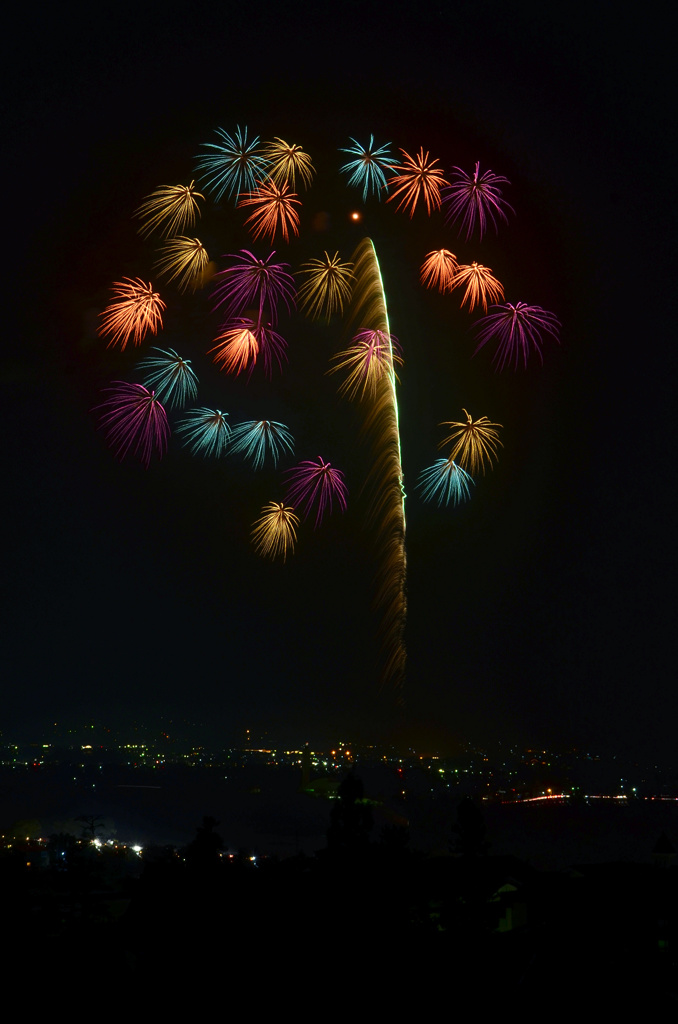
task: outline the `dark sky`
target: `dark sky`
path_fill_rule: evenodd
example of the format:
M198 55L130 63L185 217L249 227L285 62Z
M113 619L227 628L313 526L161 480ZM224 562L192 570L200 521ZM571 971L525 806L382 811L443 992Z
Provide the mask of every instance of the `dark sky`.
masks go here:
M245 727L300 741L410 737L428 746L476 742L569 743L638 756L673 757L677 708L669 640L673 629L672 398L675 217L672 58L667 37L618 8L453 2L437 5L343 3L199 7L99 5L84 18L62 6L27 18L7 53L9 113L5 200L9 311L3 377L6 580L3 733L22 736L44 722L93 715L119 722L162 714L202 722L229 741ZM416 286L422 254L444 245L469 259L478 258L441 220L413 219L369 205L363 223L380 253L392 322L405 354L400 396L404 468L408 493L408 671L404 712L378 686L379 624L370 610L375 553L361 502L359 413L341 400L323 371L341 333L289 322L290 366L283 378L246 384L214 374L190 308L179 303L164 341L186 348L205 384L204 404L229 408L232 419L279 418L296 434L298 458L325 457L346 469L352 500L346 515L305 533L291 565L264 564L250 550L249 529L280 476L194 461L178 446L147 472L134 462L115 463L90 413L106 383L132 373L137 354L107 352L93 330L112 281L126 274L151 277L153 253L136 235L130 213L156 185L191 179L194 156L216 126L300 140L318 164L318 183L309 194L301 240L286 253L293 266L325 247L348 253L360 234L346 225L358 197L338 179L339 147L371 133L411 152L422 145L449 167L480 164L508 177L516 218L481 243L482 257L506 285L507 297L551 308L563 322L561 345L545 344L545 367L495 375L483 355L473 359L468 315ZM478 483L470 505L456 511L423 505L414 488L417 475L437 457L440 421L459 418L462 406L504 424L500 465ZM248 244L237 214L210 238L216 257ZM311 236L312 211L331 215L326 241Z

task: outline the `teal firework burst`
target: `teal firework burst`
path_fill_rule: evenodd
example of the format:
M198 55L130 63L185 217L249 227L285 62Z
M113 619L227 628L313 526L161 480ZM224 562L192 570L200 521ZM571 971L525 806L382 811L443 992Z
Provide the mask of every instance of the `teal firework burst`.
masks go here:
M431 466L423 471L416 486L422 490L422 496L425 501L430 501L436 499L439 506L452 504L453 506L470 499L470 486L474 481L470 475L453 461L449 459L439 459Z
M217 203L227 192L229 199L238 197L241 192L254 192L257 181L265 177L268 162L261 154L258 136L248 143L247 135L248 129L236 127L235 138L220 128L215 131L222 141L218 143L206 143L202 145L211 152L200 154L196 159L196 170L200 172L199 180L204 183L205 188L212 192Z
M196 399L198 379L191 367L190 361L184 359L174 350L155 347L150 350L159 355L149 355L139 363L139 369L144 371L143 382L148 388L154 389L162 403L170 408L181 407Z
M275 466L281 454L288 452L293 454L294 439L285 425L272 421L249 421L237 425L233 428L231 451L236 452L242 452L245 458L251 460L255 470L262 467L267 456L271 457Z
M230 427L226 420L227 413L202 407L190 410L186 412L187 419L183 420L177 428L177 433L184 435L184 442L194 454L198 455L219 457L225 455L228 448L232 432Z
M341 148L339 152L344 152L357 158L343 165L340 169L342 173L346 173L351 175L348 182L349 187L363 187L363 203L371 191L380 200L382 191L387 190L387 183L383 169L389 169L398 163L397 159L390 157L389 143L375 148L373 135L371 135L369 144L365 147L351 137L352 146L347 148Z

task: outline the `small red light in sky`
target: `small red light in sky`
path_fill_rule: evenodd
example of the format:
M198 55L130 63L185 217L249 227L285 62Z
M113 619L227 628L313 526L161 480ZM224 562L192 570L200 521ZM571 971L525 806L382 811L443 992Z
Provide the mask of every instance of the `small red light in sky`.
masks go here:
M362 219L362 214L358 211L353 211L350 215L350 219L355 222L360 222Z

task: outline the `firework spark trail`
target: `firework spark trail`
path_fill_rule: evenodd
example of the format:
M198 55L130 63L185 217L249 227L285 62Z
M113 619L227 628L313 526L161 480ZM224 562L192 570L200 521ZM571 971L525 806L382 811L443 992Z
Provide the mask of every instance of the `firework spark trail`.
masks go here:
M394 358L386 303L378 259L371 239L363 239L353 255L355 282L352 303L351 322L366 330L381 332L382 337L389 340L389 363L387 372L379 374L374 381L374 387L363 392L369 399L363 430L372 438L374 457L368 481L370 493L370 520L378 535L377 547L379 567L377 571L375 604L382 614L383 652L381 684L394 687L401 702L406 660L404 633L406 614L406 521Z

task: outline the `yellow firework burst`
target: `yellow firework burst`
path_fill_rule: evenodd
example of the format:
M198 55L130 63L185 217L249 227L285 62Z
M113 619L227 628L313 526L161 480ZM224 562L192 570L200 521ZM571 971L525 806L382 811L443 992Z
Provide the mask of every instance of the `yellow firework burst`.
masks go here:
M481 471L484 475L486 465L492 468L493 460L498 457L497 446L502 446L496 429L503 428L501 424L491 422L484 416L474 421L466 409L462 409L466 417L466 422L446 422L440 425L454 428L452 433L439 444L439 449L451 443L453 447L449 455L449 461L454 461L459 466L474 475Z
M338 251L332 258L326 251L323 259L313 259L302 265L302 273L307 276L298 293L299 306L313 319L323 316L329 320L333 312L343 312L344 304L350 299L353 276L353 264L340 262Z
M475 262L471 264L459 266L455 277L451 285L452 289L465 284L466 288L460 307L469 299L469 312L473 311L476 305L481 305L486 313L488 300L496 302L504 298L504 290L502 285L492 274L491 269Z
M289 183L295 189L297 175L305 188L310 188L315 171L309 154L304 152L302 146L287 143L277 136L274 141L267 144L264 149L263 154L264 159L268 161L267 171L270 178L279 185Z
M260 556L274 559L281 556L284 562L288 553L293 554L296 538L296 530L299 524L299 519L292 506L285 506L284 503L271 502L262 509L262 517L255 522L251 535L255 549Z
M200 215L197 199L204 199L203 195L196 191L193 180L189 186L176 185L160 187L146 199L134 214L141 222L139 233L145 238L158 229L162 238L174 236L187 230L193 230L196 218L196 214Z
M259 182L254 192L243 194L237 207L255 206L255 210L244 222L251 227L252 234L255 240L263 235L272 242L277 231L280 230L285 241L288 242L290 229L294 235L299 235L299 214L294 207L301 205L295 193L291 192L287 183L278 184L270 178Z
M453 281L458 269L456 257L451 251L443 248L428 254L421 268L420 278L422 285L429 289L437 287L441 293L452 290Z
M124 278L122 282L115 282L112 287L113 295L118 301L112 303L99 315L103 318L99 328L99 336L110 336L108 347L119 343L122 351L130 340L135 345L140 345L148 331L155 335L162 326L162 312L167 307L151 284L146 285L141 279Z
M356 398L375 397L378 384L385 376L394 373L394 363L403 365L396 338L381 330L362 329L354 338L350 347L334 356L337 363L329 372L348 371L348 374L338 391L352 399Z
M168 282L176 280L179 292L184 292L188 290L195 291L202 286L205 273L209 262L209 258L204 246L197 238L178 236L167 241L164 245L157 263L158 273L167 276Z

